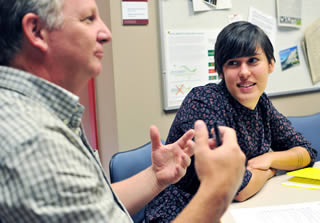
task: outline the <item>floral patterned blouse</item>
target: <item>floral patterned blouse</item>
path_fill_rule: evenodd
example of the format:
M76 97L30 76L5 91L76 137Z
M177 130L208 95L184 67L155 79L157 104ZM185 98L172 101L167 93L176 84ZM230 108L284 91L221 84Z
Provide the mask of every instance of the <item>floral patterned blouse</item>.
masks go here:
M175 142L178 139L188 130L193 128L195 121L200 119L205 121L209 129L213 128L213 123L216 122L220 125L224 126L228 126L235 129L239 145L246 156L247 160L268 152L271 150L276 151L284 151L296 146L301 146L307 149L311 158L310 167L314 163L317 153L303 136L293 128L289 120L283 115L279 113L265 94L261 96L257 105L254 110L249 109L241 104L230 95L223 80L218 84L208 84L204 86L194 88L186 97L177 113L166 141L167 144ZM171 185L162 192L147 205L145 216L147 222L170 222L177 216L188 203L196 192L200 183L197 177L192 157L192 162L188 169L186 174L178 183ZM250 180L252 175L250 171L246 170L240 190L246 186Z

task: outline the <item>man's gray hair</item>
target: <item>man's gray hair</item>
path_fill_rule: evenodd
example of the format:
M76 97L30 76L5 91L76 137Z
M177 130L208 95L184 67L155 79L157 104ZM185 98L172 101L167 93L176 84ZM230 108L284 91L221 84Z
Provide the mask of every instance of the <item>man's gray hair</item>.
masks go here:
M0 65L9 65L11 61L15 56L21 49L22 45L22 41L24 37L23 33L22 24L22 20L24 16L28 13L32 13L37 14L42 21L50 30L61 27L63 23L63 17L62 8L65 0L0 0L0 47L1 51L0 56Z

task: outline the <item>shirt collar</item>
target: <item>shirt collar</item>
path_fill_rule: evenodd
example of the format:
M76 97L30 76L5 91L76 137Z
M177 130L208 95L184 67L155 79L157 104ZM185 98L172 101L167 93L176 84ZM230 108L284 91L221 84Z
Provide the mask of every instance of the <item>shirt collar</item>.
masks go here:
M55 115L71 128L75 128L80 127L82 113L83 115L84 108L79 102L79 97L68 91L50 82L36 76L30 73L20 70L8 67L0 66L0 88L8 89L30 98L41 103L54 113Z

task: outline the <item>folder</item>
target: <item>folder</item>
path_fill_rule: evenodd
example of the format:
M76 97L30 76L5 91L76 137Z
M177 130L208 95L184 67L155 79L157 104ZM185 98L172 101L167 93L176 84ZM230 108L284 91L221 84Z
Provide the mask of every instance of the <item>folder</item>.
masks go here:
M287 181L282 183L282 185L286 186L304 188L311 189L320 190L320 168L315 168L307 167L309 168L304 168L302 169L289 172L286 174L293 176L292 178L291 178Z

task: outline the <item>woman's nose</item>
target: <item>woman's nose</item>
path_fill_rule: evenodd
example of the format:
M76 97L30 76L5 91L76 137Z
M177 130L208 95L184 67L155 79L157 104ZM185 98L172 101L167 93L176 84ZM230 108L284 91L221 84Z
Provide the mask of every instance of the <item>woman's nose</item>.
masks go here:
M243 63L242 65L241 63L239 74L240 78L247 79L250 74L250 70L247 64Z

